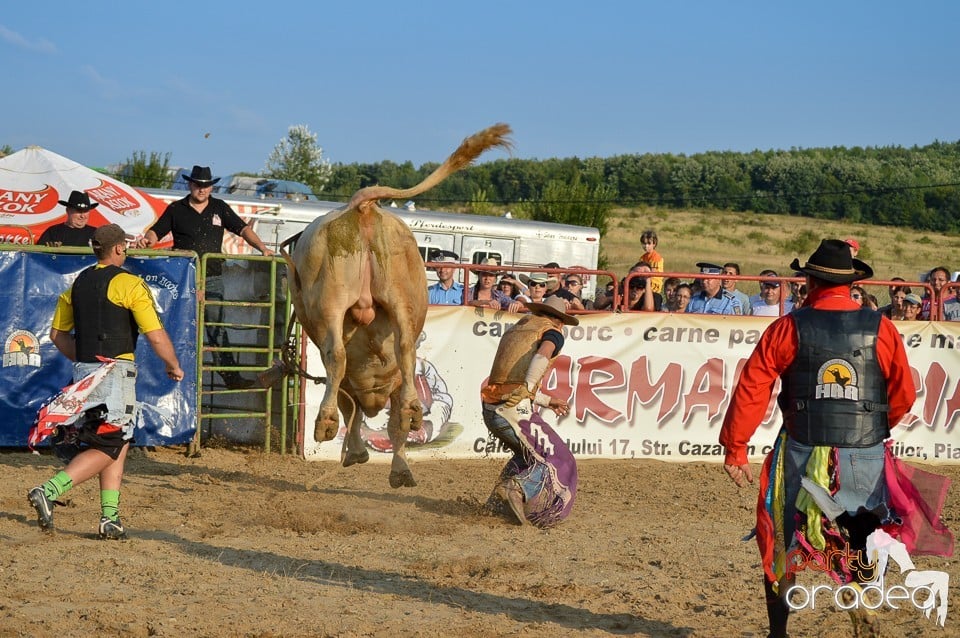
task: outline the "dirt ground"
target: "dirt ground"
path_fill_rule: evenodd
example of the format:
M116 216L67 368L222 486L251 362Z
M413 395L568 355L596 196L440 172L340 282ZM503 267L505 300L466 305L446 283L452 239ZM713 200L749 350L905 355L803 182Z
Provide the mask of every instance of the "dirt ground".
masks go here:
M187 458L182 449L135 450L128 462L120 509L130 538L121 542L97 541L98 487L91 481L71 491L68 506L55 508L56 533L42 534L24 494L61 467L53 456L0 452L0 636L481 636L764 636L766 625L756 544L740 540L753 525L755 489L736 491L718 465L596 460L581 462L579 498L569 521L550 532L519 526L485 512L483 506L504 458L475 461L411 461L419 487L394 491L387 484L388 464L347 467L245 450L205 448L199 458ZM886 636L960 636L960 611L952 594L945 630L911 608L882 612ZM830 606L794 613L790 624L793 636L849 636L847 615ZM916 556L917 568L949 571L955 590L960 576L957 560ZM954 488L948 504L947 524L960 531L960 501ZM940 466L937 471L960 477L960 468Z

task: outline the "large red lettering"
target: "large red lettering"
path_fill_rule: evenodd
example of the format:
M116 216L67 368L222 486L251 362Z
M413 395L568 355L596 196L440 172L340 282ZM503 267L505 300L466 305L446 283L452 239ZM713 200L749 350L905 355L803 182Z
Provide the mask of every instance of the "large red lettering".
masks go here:
M614 423L623 417L623 413L605 404L598 394L599 391L624 388L625 382L625 377L622 366L617 360L601 357L590 356L579 360L580 365L576 389L575 413L578 421L582 421L588 412L607 423Z
M656 382L651 382L647 356L642 356L633 362L630 373L627 397L627 420L632 422L634 409L637 401L645 407L660 394L660 405L656 423L661 423L667 416L675 412L680 400L683 375L683 367L675 362L669 363Z
M726 397L726 392L723 384L724 362L722 358L711 358L698 369L694 376L691 389L685 398L685 403L683 419L683 424L687 423L694 408L699 407L707 407L707 420L712 422L719 413Z

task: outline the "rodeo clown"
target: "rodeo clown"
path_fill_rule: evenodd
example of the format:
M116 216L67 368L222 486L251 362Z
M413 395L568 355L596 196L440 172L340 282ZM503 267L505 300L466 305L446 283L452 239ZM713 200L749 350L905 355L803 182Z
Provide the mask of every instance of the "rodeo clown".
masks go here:
M764 417L777 379L782 382L778 401L784 424L761 470L756 533L762 560L770 637L786 636L789 591L795 581L794 561L815 551L836 551L835 557L863 550L868 536L879 527L906 543L911 553L952 555L953 538L938 519L946 485L936 485L940 477L909 468L891 454L890 431L909 411L917 395L902 340L892 322L878 312L860 306L849 296L851 283L872 277L872 268L852 256L848 244L838 240L824 240L803 266L795 259L789 269L804 273L809 296L803 307L774 321L765 331L742 370L718 439L725 449L724 470L739 488L754 481L747 456L747 445ZM834 560L820 568L837 582L857 587L875 577L871 571L856 569L857 561ZM858 606L850 606L855 635L870 635L878 629L878 618ZM912 481L927 481L942 497L927 510L920 506Z
M118 224L109 224L96 229L91 242L98 264L80 272L70 289L59 296L49 337L59 351L73 362L73 383L42 409L28 439L31 447L53 434L61 439L57 452L68 464L42 485L30 489L26 497L36 511L40 528L45 531L53 530L53 506L70 489L95 476L99 477L101 509L98 533L100 539L123 539L125 530L119 516L120 490L126 456L133 438L137 408L135 389L137 374L133 355L140 331L163 362L169 379L180 382L184 375L170 339L156 311L150 290L141 278L123 269L127 246L125 231Z
M493 511L502 511L505 503L521 524L529 523L542 528L554 527L567 517L572 509L576 493L577 471L575 460L564 441L533 409L533 404L552 409L559 417L570 413L567 401L551 397L540 390L540 384L555 357L559 355L564 343L562 325L579 325L578 319L566 313L565 301L556 296L550 296L543 303L526 302L531 314L525 316L502 336L487 383L481 390L483 421L490 432L514 453L502 471L487 506Z

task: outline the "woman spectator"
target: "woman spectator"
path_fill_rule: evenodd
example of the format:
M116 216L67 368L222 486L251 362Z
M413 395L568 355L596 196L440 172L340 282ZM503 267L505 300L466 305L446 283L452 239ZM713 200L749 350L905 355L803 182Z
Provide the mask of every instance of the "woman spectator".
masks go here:
M504 274L497 285L497 289L512 300L519 294L521 293L521 285L518 281L508 274Z
M895 286L891 291L890 297L891 301L890 305L883 309L883 313L892 320L904 320L904 309L905 299L907 295L912 293L912 289L908 286Z
M507 310L513 300L496 288L497 278L501 273L493 271L483 271L478 273L478 282L472 287L471 297L468 305L480 307L485 307L497 310Z
M866 294L863 288L857 285L853 285L850 289L850 295L852 299L860 305L863 306L865 302L866 298Z
M547 285L551 277L545 273L539 273L535 272L528 275L520 274L520 281L526 285L527 294L520 294L515 297L514 303L510 305L509 310L512 312L529 312L525 304L529 302L543 303L546 295Z

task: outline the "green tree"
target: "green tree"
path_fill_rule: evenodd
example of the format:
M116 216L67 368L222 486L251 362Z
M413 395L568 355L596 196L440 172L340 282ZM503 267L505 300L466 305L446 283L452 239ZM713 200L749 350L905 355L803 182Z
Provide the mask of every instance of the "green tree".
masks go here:
M125 183L131 186L150 188L168 188L173 184L169 169L170 153L150 152L149 157L145 151L135 151L125 164L119 177Z
M14 149L9 145L5 144L0 149L0 158L5 157L13 153Z
M264 176L272 178L300 182L308 185L313 193L321 193L332 175L331 163L323 157L323 150L317 143L317 135L311 132L306 125L290 126L286 137L280 140L271 153L266 162Z

